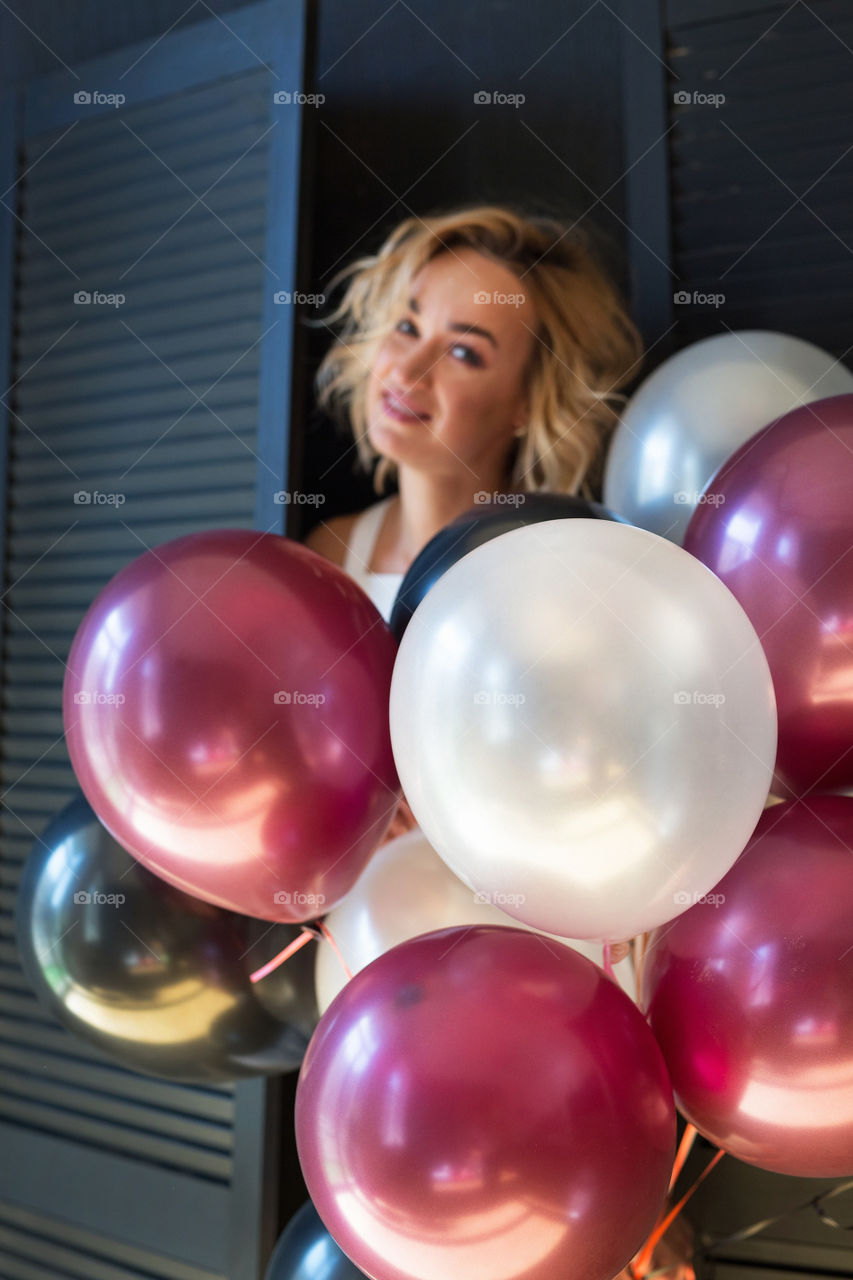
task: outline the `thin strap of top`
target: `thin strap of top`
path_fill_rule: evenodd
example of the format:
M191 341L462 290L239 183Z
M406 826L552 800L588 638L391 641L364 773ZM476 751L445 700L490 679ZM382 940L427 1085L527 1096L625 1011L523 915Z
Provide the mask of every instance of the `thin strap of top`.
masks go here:
M344 570L352 576L359 577L367 573L385 513L393 495L389 496L365 509L356 519L353 524L343 566Z

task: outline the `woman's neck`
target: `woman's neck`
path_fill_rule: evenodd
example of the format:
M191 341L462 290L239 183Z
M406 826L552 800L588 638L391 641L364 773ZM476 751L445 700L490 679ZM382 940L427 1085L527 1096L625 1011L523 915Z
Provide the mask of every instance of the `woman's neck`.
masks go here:
M455 482L443 476L434 476L402 467L398 474L399 502L395 504L394 539L395 551L408 566L422 548L444 527L458 516L478 505L479 495L508 491L508 481L487 480L473 475Z

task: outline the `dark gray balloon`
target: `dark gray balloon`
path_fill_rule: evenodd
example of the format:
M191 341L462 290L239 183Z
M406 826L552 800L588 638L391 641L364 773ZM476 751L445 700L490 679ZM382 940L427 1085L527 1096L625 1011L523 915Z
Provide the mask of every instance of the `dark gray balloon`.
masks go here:
M249 976L301 934L301 928L241 916L182 893L144 868L106 831L81 793L46 829L25 863L17 900L17 943L25 974L40 1000L65 1027L127 1066L167 1078L191 1082L216 1081L287 1072L299 1066L318 1017L314 992L314 942L309 943L262 981L252 985Z
M440 530L420 551L401 582L390 617L390 626L395 638L399 643L416 608L443 574L468 553L483 544L519 527L559 519L576 518L601 519L625 523L622 518L599 504L576 496L554 493L519 493L504 495L505 500L484 502L464 513Z
M354 1265L340 1249L326 1229L312 1202L308 1201L293 1217L280 1238L270 1261L265 1280L362 1280L364 1273Z

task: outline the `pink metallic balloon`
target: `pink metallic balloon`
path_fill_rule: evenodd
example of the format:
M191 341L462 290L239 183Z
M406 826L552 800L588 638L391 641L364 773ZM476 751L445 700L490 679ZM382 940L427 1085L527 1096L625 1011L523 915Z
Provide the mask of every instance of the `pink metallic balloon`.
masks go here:
M64 681L64 721L71 760L82 789L104 826L149 869L185 892L236 912L272 920L303 921L331 908L350 889L387 827L400 792L390 745L387 702L396 647L388 627L366 595L341 569L290 539L249 530L217 530L175 539L140 556L112 579L92 603L73 642Z
M321 1018L303 1064L296 1099L296 1143L310 1195L331 1234L347 1255L374 1280L611 1280L646 1241L662 1205L673 1158L675 1127L671 1088L658 1047L636 1005L595 964L569 949L525 931L497 926L462 926L419 936L396 946L355 975Z
M644 968L642 1000L667 1062L679 1109L707 1138L741 1160L767 1170L802 1177L853 1176L853 799L820 795L767 808L741 858L710 895L670 923L652 932Z
M779 731L775 792L791 798L817 788L828 791L853 786L853 394L819 400L779 418L745 443L714 476L689 524L684 545L726 584L742 605L756 629L770 665L778 705Z

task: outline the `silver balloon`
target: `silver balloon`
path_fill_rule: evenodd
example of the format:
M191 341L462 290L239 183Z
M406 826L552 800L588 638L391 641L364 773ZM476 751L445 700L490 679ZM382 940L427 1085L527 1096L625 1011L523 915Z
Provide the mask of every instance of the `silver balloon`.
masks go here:
M675 917L715 885L735 861L755 827L769 790L776 750L775 702L768 663L744 610L725 586L694 557L655 534L624 524L577 519L542 523L509 532L473 551L445 573L418 607L402 640L392 680L390 711L393 750L403 789L424 836L457 875L476 890L500 896L503 910L533 927L566 937L624 939Z
M373 857L349 894L326 918L325 923L343 960L353 974L399 943L427 932L467 924L493 924L518 928L518 923L489 894L475 893L454 876L417 827L383 846ZM320 945L317 950L315 975L317 1003L322 1015L347 982L346 975L331 945ZM627 956L613 966L614 975L631 999L636 999L636 984L631 960ZM602 948L597 944L542 935L561 945L568 945L596 963L602 963Z
M689 520L715 472L746 440L772 421L800 405L831 396L853 392L853 374L829 354L807 342L785 334L763 331L718 334L689 346L668 359L645 380L628 403L613 438L605 469L604 502L632 523L682 544Z

